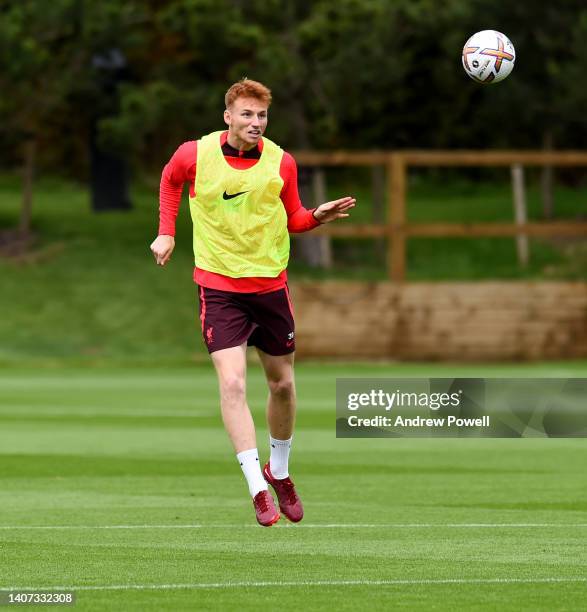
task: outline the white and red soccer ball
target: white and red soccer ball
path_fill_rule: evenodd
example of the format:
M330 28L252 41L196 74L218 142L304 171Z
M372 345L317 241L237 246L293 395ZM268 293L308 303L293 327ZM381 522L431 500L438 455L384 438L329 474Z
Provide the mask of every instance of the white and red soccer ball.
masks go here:
M484 30L476 33L467 40L462 52L462 62L466 73L474 80L484 84L500 82L507 77L513 69L516 57L515 48L507 36L500 32L493 30Z

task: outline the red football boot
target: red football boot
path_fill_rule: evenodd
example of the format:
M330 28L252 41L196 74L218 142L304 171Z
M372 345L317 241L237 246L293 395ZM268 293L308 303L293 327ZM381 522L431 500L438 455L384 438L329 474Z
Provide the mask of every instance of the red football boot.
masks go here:
M280 519L280 515L275 505L272 497L268 490L262 490L253 499L253 503L255 510L258 523L263 526L269 527L275 523Z
M269 462L264 465L263 474L264 478L273 488L277 495L280 509L287 518L293 522L298 522L302 520L303 516L303 508L302 503L295 490L294 484L289 477L282 479L274 478L270 471L270 467Z

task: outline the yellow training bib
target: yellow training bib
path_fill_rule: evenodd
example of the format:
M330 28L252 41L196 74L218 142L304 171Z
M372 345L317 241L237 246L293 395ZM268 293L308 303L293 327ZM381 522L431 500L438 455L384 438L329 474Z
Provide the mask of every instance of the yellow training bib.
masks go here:
M270 140L263 138L263 147L260 158L255 165L245 171L231 167L224 157L220 143L221 132L214 132L198 140L195 188L196 197L190 199L190 209L194 227L194 246L195 264L198 268L235 278L244 277L275 277L287 267L290 247L286 210L279 196L284 182L279 173L284 150Z

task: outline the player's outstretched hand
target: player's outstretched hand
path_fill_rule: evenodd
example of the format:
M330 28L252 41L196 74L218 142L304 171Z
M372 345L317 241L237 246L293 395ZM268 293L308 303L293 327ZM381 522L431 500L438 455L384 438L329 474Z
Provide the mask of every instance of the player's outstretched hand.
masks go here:
M175 241L173 236L167 235L159 235L150 246L150 248L154 256L157 265L164 266L169 260L175 247Z
M349 216L348 211L355 206L356 199L352 197L345 197L340 199L328 202L322 204L314 210L314 217L321 223L327 223L341 218L345 218Z

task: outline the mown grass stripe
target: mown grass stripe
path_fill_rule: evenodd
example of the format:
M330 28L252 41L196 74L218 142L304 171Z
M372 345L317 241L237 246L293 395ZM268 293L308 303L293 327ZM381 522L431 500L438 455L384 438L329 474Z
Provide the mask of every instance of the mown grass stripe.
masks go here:
M246 581L224 582L166 584L75 585L27 586L12 586L0 587L0 591L65 591L140 590L209 589L238 588L289 587L356 586L447 585L519 584L577 583L587 582L587 577L573 576L569 577L519 578L479 578L463 579L459 578L437 579L413 579L347 580L261 581Z

